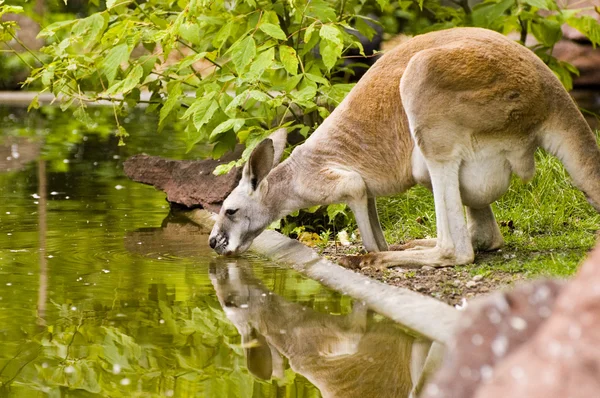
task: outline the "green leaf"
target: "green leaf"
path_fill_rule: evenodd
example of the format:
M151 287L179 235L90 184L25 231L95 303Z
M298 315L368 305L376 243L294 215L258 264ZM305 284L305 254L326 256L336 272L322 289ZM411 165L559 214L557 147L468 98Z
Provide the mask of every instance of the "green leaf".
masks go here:
M130 52L127 44L123 43L114 47L109 51L101 65L104 73L108 80L111 86L116 76L117 71L121 64L129 59Z
M136 65L131 71L123 82L123 86L121 88L121 92L127 93L134 89L139 82L143 75L144 71L141 65Z
M596 21L593 17L589 16L584 16L578 17L569 18L566 23L579 31L589 38L592 43L594 47L600 45L600 22Z
M492 26L494 23L498 23L498 21L505 13L508 10L515 4L515 0L501 0L497 2L482 3L473 7L472 18L474 26L487 28Z
M96 124L86 111L84 107L78 107L74 112L73 114L76 119L87 127L89 128L93 128Z
M282 29L278 26L274 24L268 23L262 23L259 27L259 29L268 35L276 39L281 40L286 40L286 36Z
M292 75L296 75L299 63L296 52L293 48L286 45L279 46L279 52L281 61L286 71Z
M552 47L562 38L562 34L561 25L559 22L545 18L537 18L531 22L531 29L533 34L536 39L546 47Z
M193 122L194 126L198 131L206 124L211 120L214 114L219 107L218 102L211 97L213 96L208 96L210 97L200 99L196 101L188 111L192 111L193 115Z
M232 60L238 72L239 73L243 72L244 68L250 63L256 54L256 44L253 37L249 36L237 44L232 48Z
M237 161L231 161L231 162L224 164L218 165L213 172L214 175L220 175L227 174L230 170L236 166Z
M385 7L389 5L389 0L377 0L377 4L379 5L381 10L383 11Z
M162 126L165 120L175 108L179 103L179 98L182 93L181 82L176 82L171 88L168 92L168 97L160 111L159 122L159 128Z
M332 69L340 58L343 50L343 46L342 43L335 43L331 41L327 40L322 40L319 48L322 59L324 64L329 71Z
M358 31L364 36L371 41L374 36L377 33L375 29L361 17L357 17L355 22L355 26Z
M116 4L118 0L106 0L106 7L107 9L111 9Z
M129 136L129 135L125 128L121 125L119 125L117 130L116 135L119 139L118 147L119 146L123 146L125 145L124 138L130 137Z
M96 13L86 18L78 20L71 30L71 35L78 37L86 46L88 48L94 45L100 38L108 23L108 15L99 13Z
M55 35L55 33L64 28L74 24L78 21L76 20L69 20L65 21L60 21L53 23L40 31L40 33L36 36L39 38L43 38Z
M275 56L275 49L272 47L259 54L255 59L250 68L248 76L249 79L259 79L266 69L267 69L273 64Z
M214 37L212 43L214 47L220 49L231 35L233 30L235 20L233 19L221 27Z
M319 33L321 38L325 39L331 42L339 45L343 45L343 37L341 33L337 27L333 25L322 25Z
M342 214L342 215L346 216L346 212L347 206L344 204L333 204L327 206L327 215L330 221L333 221L338 214Z
M252 90L248 92L248 96L251 98L256 100L260 102L265 102L269 100L270 99L268 95L263 92L256 90Z
M317 21L316 21L312 23L311 23L307 28L304 35L304 42L306 43L310 42L310 40L315 29L315 28Z
M524 3L537 8L546 10L550 10L551 8L551 2L548 0L520 0Z
M210 135L210 141L213 142L222 134L233 128L235 132L240 129L243 125L245 123L245 119L230 119L220 124L214 129Z

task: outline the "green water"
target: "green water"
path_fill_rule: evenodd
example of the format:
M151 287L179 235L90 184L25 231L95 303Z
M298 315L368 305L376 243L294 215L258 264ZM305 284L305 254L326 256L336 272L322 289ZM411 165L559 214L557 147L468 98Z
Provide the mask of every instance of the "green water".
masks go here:
M354 301L288 269L251 256L236 260L218 258L207 246L205 230L170 214L163 193L128 180L122 173L122 161L139 152L176 158L195 158L203 155L201 148L185 154L184 134L175 126L159 135L154 132L155 121L141 112L124 123L132 135L124 148L118 146L109 126L110 112L96 111L99 127L90 131L52 107L39 114L28 114L21 110L1 109L0 168L0 395L17 397L60 396L288 397L398 397L407 396L411 383L408 369L413 341L400 328Z

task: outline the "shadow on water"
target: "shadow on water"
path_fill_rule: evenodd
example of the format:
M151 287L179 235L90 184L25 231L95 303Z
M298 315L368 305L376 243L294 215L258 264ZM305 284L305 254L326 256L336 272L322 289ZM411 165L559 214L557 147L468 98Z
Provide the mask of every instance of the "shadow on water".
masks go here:
M133 134L126 147L119 147L102 120L111 118L111 113L94 115L100 126L95 131L84 130L69 117L61 117L52 110L43 115L0 109L3 130L0 135L0 266L0 395L14 397L51 396L235 397L408 396L428 345L346 295L330 290L292 270L250 255L239 261L217 259L206 243L206 229L167 213L164 194L124 178L121 161L138 152L176 158L185 152L184 132L174 129L155 135L151 118L140 113L127 129Z

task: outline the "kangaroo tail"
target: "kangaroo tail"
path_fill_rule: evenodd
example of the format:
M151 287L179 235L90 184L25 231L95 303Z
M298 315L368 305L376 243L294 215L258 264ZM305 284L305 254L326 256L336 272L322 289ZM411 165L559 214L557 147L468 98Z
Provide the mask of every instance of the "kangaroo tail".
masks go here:
M570 97L568 102L548 123L542 135L540 144L546 150L560 159L573 179L574 185L582 191L596 210L600 213L600 151L595 135Z

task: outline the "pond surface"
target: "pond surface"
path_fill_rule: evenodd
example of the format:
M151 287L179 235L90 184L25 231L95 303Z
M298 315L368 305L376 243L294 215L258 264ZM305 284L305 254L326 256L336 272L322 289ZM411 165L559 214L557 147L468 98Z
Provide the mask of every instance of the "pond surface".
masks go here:
M206 230L170 213L163 193L128 180L122 173L122 163L128 156L141 152L175 158L195 158L203 155L201 148L185 154L184 134L175 127L157 135L154 120L141 112L125 124L131 135L125 147L118 147L109 127L111 113L98 110L95 116L100 127L90 132L53 107L34 115L21 110L1 109L0 167L0 396L29 397L91 396L260 397L407 397L412 386L410 362L429 345L415 340L395 324L358 303L292 271L252 256L236 260L218 258L207 246Z

